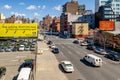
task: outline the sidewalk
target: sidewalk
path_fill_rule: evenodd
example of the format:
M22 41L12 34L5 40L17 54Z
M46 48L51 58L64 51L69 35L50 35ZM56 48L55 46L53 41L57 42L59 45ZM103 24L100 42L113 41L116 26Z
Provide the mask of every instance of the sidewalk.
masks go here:
M36 80L68 80L64 74L64 72L63 74L59 68L59 63L56 58L54 54L50 51L46 43L39 41L38 44L38 54L40 50L43 49L43 54L39 55L37 55L36 70Z

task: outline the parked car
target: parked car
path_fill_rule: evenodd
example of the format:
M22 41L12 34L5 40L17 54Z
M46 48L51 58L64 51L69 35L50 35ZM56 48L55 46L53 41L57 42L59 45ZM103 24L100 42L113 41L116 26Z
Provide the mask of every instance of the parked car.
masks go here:
M75 44L79 44L79 41L78 40L74 40L73 43Z
M28 67L32 69L33 71L34 63L33 65L33 60L26 60L22 65L22 67Z
M52 41L48 41L47 44L50 45L54 43Z
M95 51L94 52L99 54L104 55L108 53L103 49L97 48L93 50Z
M61 61L61 65L66 72L73 72L74 70L73 64L69 61Z
M56 48L55 44L51 44L49 47L53 49L54 48Z
M95 46L93 45L87 45L87 49L92 50L96 49L95 48Z
M36 50L36 46L35 45L31 45L30 48L31 51L35 51Z
M55 53L59 53L59 49L57 48L53 48L52 52Z
M100 66L98 67L102 66L102 62L103 62L101 58L96 56L92 54L86 54L83 59L84 60L88 62L94 66Z
M87 42L83 42L82 41L81 46L87 46L89 44Z
M18 47L14 46L15 47L11 50L14 51L18 51Z
M11 52L12 50L13 49L9 46L8 45L5 49L6 52Z
M0 67L0 78L4 75L6 74L6 67Z
M28 51L30 50L30 46L25 46L25 49L23 50Z
M19 47L19 51L24 51L25 46L24 45L20 45Z
M0 52L4 52L5 51L3 47L4 46L0 46Z
M108 53L110 54L106 54L105 57L110 59L114 61L120 61L120 54L118 53Z

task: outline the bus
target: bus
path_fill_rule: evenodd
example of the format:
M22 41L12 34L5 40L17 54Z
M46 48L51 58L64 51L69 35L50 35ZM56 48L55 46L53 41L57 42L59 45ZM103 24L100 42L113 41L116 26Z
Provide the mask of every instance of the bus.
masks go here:
M25 68L21 68L21 69L18 75L17 80L32 80L30 79L31 75L30 77L31 73L31 68L27 68L29 67Z

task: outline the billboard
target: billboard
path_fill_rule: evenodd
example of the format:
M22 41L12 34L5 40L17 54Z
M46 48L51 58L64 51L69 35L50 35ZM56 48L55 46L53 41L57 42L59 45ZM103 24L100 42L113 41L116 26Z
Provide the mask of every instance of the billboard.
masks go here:
M0 24L0 37L6 37L4 38L9 37L37 37L38 35L38 28L37 24L29 23L20 24L18 23L2 23L4 24Z
M101 21L100 20L99 25L100 30L105 30L109 31L114 30L114 22L112 21Z

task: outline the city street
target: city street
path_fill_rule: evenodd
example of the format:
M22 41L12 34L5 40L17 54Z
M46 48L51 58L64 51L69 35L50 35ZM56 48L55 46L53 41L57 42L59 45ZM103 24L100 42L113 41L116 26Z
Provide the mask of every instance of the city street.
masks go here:
M73 63L75 70L75 72L71 73L65 73L66 77L67 75L68 80L120 80L120 68L119 70L120 66L120 63L118 62L113 61L106 58L102 55L97 54L92 51L88 50L87 50L85 46L81 46L76 44L74 44L71 42L75 39L63 39L56 36L47 36L47 39L53 41L55 43L56 47L58 47L60 49L60 53L59 54L55 54L56 57L59 62L63 60L69 60ZM102 58L103 60L103 66L99 67L94 67L90 65L89 64L89 63L83 61L82 59L85 55L86 54L87 54L90 53L98 56Z

